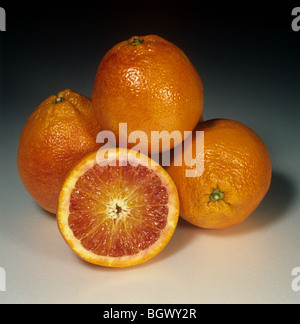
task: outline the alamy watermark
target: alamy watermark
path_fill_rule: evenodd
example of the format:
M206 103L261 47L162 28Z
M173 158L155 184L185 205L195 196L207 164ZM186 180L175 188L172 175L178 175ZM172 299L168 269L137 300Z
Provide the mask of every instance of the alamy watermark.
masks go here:
M6 31L6 13L4 9L5 8L0 7L0 31Z
M0 267L0 292L2 292L6 291L6 273L4 268Z
M293 31L297 32L300 31L300 7L295 7L292 11L292 16L295 17L292 21L292 22L291 26Z
M108 156L107 151L111 148L118 148L116 147L127 148L128 144L130 145L130 150L133 154L139 152L151 157L150 163L157 162L158 152L161 151L161 165L164 167L170 166L171 160L171 149L173 146L173 160L174 166L180 166L184 165L188 167L186 170L186 177L200 177L204 171L204 131L197 131L193 133L192 131L184 131L183 135L180 131L174 131L170 133L166 130L160 131L150 131L150 142L147 134L143 131L138 130L128 133L127 130L127 123L119 123L119 137L118 142L114 133L110 131L102 131L97 134L97 143L105 144L99 149L97 156L97 163L102 166L108 165L113 166L117 166L117 154ZM141 155L136 154L136 159L133 160L126 160L122 161L122 166L136 162L137 159L143 160L143 164L150 162ZM131 144L134 144L133 148Z
M300 292L300 267L297 267L293 268L291 275L295 278L292 281L292 282L291 286L293 291L296 292Z

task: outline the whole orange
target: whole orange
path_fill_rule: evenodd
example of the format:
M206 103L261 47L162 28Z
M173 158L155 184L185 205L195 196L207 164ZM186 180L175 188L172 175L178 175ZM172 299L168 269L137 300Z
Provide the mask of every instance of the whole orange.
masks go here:
M70 90L61 91L57 96L51 96L42 103L33 113L28 120L21 134L18 147L17 162L20 177L26 189L37 203L46 210L52 213L56 213L58 206L58 198L61 187L67 174L76 163L87 154L96 150L100 147L96 142L96 137L100 129L91 106L91 100L84 96Z
M118 138L125 135L119 133L119 123L127 123L127 134L138 130L146 133L148 139L140 138L140 149L145 153L149 152L151 147L151 131L161 131L165 130L169 132L179 131L180 138L184 138L184 131L192 131L200 119L203 107L203 88L201 80L196 70L183 51L172 43L158 36L150 35L146 36L133 37L114 46L104 57L100 63L95 79L92 98L93 108L102 130L112 131ZM161 143L157 149L153 148L153 152L163 151ZM178 144L181 140L175 141L170 148ZM128 147L132 148L136 143L128 143Z
M204 171L202 175L197 177L186 177L186 170L193 170L196 166L189 166L185 163L181 166L175 166L173 160L167 169L178 188L180 200L180 215L189 222L203 228L215 229L228 227L239 223L246 219L258 206L268 191L271 180L271 163L268 151L262 140L248 127L236 121L223 119L215 119L198 124L193 133L193 137L189 144L184 146L184 150L191 150L195 153L197 144L196 131L204 131ZM203 159L201 152L198 157Z

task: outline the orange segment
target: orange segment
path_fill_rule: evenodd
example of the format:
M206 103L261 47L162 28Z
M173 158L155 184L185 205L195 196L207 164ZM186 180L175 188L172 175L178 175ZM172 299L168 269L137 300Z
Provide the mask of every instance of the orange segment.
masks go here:
M177 224L179 213L179 202L177 190L172 180L163 168L149 158L141 154L136 157L136 152L124 149L109 149L106 156L108 160L117 156L116 166L97 164L97 153L93 153L85 158L75 167L66 180L60 194L58 216L58 224L62 234L69 245L79 256L89 262L104 266L121 267L142 263L153 257L165 247L173 234ZM123 164L127 159L127 165Z

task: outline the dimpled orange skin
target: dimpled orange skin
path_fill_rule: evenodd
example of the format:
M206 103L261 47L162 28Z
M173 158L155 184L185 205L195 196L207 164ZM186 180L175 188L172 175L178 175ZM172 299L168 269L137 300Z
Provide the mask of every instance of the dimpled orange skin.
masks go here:
M221 119L215 119L198 124L194 132L192 144L193 152L196 152L195 132L204 130L204 172L201 177L185 177L185 171L192 168L185 166L174 166L173 160L167 170L177 186L180 199L180 215L189 222L199 227L211 229L219 229L228 227L239 223L246 219L258 206L268 191L271 180L271 163L268 151L264 143L250 128L236 121ZM220 193L217 198L224 194L223 199L211 201L210 197L215 197L213 193L217 189Z
M96 137L100 129L93 112L90 99L70 90L66 90L61 92L56 96L51 96L42 103L33 113L28 120L20 136L17 158L18 171L21 179L26 189L37 203L46 210L52 213L56 213L58 206L58 198L61 187L67 174L73 166L87 154L96 150L100 147L96 142ZM63 98L63 101L55 103L58 98Z
M183 137L183 131L192 131L200 119L203 107L203 88L201 80L196 70L182 50L170 42L158 36L150 35L138 37L140 44L132 45L137 36L116 45L105 55L100 64L95 79L92 98L92 102L95 113L102 129L112 131L119 139L119 123L127 123L127 133L139 130L146 132L149 143L143 142L142 146L150 150L151 144L151 131L159 131L166 130L171 133L176 130L180 131ZM136 145L128 143L129 148Z

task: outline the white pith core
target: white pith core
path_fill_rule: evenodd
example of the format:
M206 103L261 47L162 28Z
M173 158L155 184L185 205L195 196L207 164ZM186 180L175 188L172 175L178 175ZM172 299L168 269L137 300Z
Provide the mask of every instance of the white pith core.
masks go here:
M119 219L124 218L128 215L129 209L126 203L121 199L116 198L109 202L107 206L108 210L107 215L111 218L115 221L116 221Z

